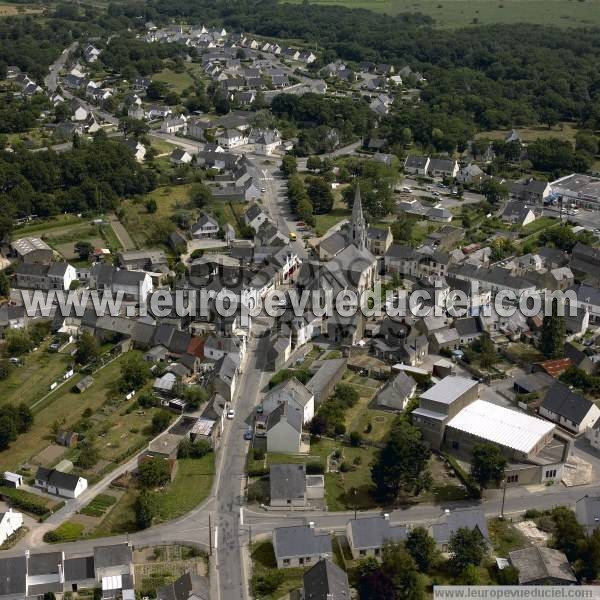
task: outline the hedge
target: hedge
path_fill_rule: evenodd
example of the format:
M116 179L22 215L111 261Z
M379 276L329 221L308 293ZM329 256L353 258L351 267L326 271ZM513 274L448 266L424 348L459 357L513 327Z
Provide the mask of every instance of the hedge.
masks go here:
M480 499L482 494L480 488L472 476L463 469L454 457L447 453L442 453L442 455L450 464L459 478L465 486L469 497L473 499Z
M12 507L19 508L29 513L44 517L48 516L64 503L58 503L49 505L48 501L32 493L18 489L6 487L0 487L0 494Z

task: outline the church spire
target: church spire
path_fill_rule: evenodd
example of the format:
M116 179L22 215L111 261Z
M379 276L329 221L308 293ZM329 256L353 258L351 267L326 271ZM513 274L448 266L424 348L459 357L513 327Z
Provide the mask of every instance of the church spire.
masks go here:
M366 248L366 224L363 213L362 207L362 203L359 184L357 183L355 191L355 196L353 206L350 233L350 243L354 244L356 247L362 250Z

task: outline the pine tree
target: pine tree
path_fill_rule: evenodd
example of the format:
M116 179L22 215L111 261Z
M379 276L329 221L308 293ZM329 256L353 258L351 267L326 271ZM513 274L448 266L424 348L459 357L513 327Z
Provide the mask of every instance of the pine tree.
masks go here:
M544 316L543 325L540 344L540 348L543 354L549 359L563 358L564 352L565 334L566 336L564 317L557 315L556 302L553 302L552 314Z

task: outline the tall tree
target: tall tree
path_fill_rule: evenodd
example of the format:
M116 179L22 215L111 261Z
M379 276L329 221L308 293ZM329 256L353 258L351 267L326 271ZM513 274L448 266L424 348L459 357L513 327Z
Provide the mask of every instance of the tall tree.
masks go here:
M417 488L426 470L429 457L429 450L426 443L422 439L421 432L402 417L394 423L388 442L379 452L376 459L371 468L371 476L376 486L378 495L385 500L396 500L401 492L413 493L419 491Z
M498 445L490 443L484 443L474 446L472 453L471 474L482 488L487 488L491 482L499 483L504 477L505 469L507 462Z
M430 569L435 560L437 554L435 541L424 527L416 527L409 532L405 545L407 550L421 571L426 572Z
M97 339L90 333L84 331L79 337L76 343L76 350L75 359L78 364L85 365L94 360L99 356L100 349Z
M552 306L552 314L544 316L540 344L540 348L543 354L549 359L564 358L564 346L566 333L564 317L558 315L557 302L555 299Z
M486 555L487 550L485 542L483 538L477 529L465 528L461 528L451 535L449 546L449 550L452 555L451 560L452 565L459 573L464 571L468 565L479 566Z

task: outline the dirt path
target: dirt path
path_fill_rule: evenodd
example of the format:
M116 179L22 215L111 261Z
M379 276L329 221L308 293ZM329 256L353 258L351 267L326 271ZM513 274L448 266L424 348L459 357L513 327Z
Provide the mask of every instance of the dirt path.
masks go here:
M136 246L134 242L126 229L116 216L117 215L110 215L109 220L112 228L121 245L124 250L129 250L136 249Z

